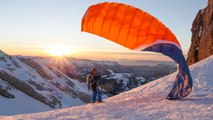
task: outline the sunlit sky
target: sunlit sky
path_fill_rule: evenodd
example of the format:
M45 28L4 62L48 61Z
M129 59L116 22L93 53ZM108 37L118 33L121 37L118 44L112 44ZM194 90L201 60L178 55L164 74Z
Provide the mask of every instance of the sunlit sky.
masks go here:
M141 54L138 52L134 52L112 42L97 36L82 32L81 31L81 20L87 8L91 5L106 1L100 0L33 0L0 0L0 49L8 54L15 55L43 56L50 55L54 50L51 51L52 48L60 48L61 46L65 49L69 50L68 56L80 58L113 59L144 59L146 58L153 59L146 54ZM163 23L176 35L183 49L184 53L187 53L191 40L191 25L199 9L203 9L207 4L207 0L121 0L114 0L114 2L119 2L128 4L134 6L147 12L159 19ZM110 1L112 0L105 0Z

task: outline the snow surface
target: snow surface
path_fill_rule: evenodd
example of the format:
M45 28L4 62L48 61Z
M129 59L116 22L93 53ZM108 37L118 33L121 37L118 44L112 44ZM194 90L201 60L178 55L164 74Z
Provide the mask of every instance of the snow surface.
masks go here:
M175 119L180 120L184 119L207 120L212 120L213 116L213 73L212 75L213 67L213 56L212 56L190 67L190 69L194 83L193 90L189 96L184 99L180 100L170 100L164 99L170 91L173 86L174 80L176 73L167 76L149 83L140 87L134 89L127 92L122 93L116 96L104 100L104 103L90 104L69 108L58 110L39 113L11 116L1 116L0 119L3 120L23 120L21 119L34 120L36 119L41 120L74 120L78 119L83 120L94 120L92 119L101 120L110 120L114 119L119 120L143 120L141 119L150 120L158 119L165 120L171 120Z

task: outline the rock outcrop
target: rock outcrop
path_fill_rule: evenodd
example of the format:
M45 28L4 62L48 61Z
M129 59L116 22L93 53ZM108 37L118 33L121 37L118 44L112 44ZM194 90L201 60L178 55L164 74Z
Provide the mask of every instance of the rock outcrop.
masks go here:
M210 56L213 54L213 0L208 0L208 4L206 8L199 11L194 21L193 22L191 31L192 31L191 45L189 50L188 55L187 61L188 65L189 65L193 64Z
M0 86L0 95L7 98L15 98L15 96L7 91L6 89L2 88L2 86Z

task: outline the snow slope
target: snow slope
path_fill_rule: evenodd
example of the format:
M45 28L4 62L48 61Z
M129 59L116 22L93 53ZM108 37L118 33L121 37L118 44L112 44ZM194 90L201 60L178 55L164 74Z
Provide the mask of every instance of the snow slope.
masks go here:
M1 74L6 73L11 76L17 79L15 84L19 84L24 83L32 88L35 92L31 94L37 93L42 96L44 100L42 101L38 99L34 97L30 97L26 92L31 89L20 90L19 88L23 88L23 86L16 88L10 83L5 79L1 78L3 76L0 76L0 88L3 88L16 97L14 98L7 98L0 96L0 115L11 115L27 113L38 112L50 110L54 110L54 108L64 108L81 105L85 104L86 102L82 100L86 96L90 97L91 93L88 93L86 85L82 84L78 80L72 79L68 77L56 68L52 67L52 70L45 65L41 63L26 59L30 62L27 64L20 59L25 57L21 57L11 56L7 55L0 50L0 70ZM43 74L39 73L38 69L31 66L29 66L35 64L35 63L40 65L40 69ZM46 103L50 102L54 103L52 108L43 102L43 101L47 101ZM7 76L8 80L10 78ZM48 76L49 78L45 77Z
M143 119L148 120L159 119L163 120L180 119L211 120L213 117L213 73L212 75L213 67L213 56L212 56L190 67L191 72L194 82L193 90L191 94L187 98L180 100L170 100L164 99L171 89L173 85L174 81L175 73L152 82L127 92L118 95L107 99L103 103L99 104L89 104L76 107L69 108L58 110L40 113L29 114L13 116L4 116L0 117L1 120L16 120L25 119L30 120L34 119L45 120L72 120L81 119L90 120L94 119L101 120L109 120L113 119L120 120L131 120L129 119L139 120Z

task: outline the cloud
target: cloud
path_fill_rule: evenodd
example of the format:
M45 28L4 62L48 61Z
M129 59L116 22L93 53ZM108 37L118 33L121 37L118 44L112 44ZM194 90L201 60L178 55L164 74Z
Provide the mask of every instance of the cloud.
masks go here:
M71 14L79 10L78 8L74 9L73 9L68 12Z

